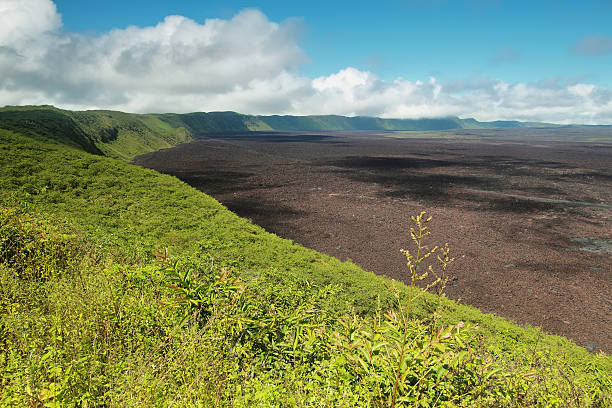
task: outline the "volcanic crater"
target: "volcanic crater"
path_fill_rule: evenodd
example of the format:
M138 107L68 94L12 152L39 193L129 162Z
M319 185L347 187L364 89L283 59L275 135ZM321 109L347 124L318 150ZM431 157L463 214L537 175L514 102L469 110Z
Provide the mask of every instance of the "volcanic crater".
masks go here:
M343 260L349 259L366 269L401 280L406 278L405 260L399 249L409 246L410 216L424 210L434 218L430 226L435 243L448 242L456 259L451 268L455 276L446 289L449 297L523 324L536 325L551 333L565 336L592 350L612 351L612 254L606 250L584 250L595 243L612 243L612 144L546 138L508 131L464 137L400 137L388 132L281 132L207 135L191 143L134 158L133 163L175 176L223 203L231 210L278 235Z

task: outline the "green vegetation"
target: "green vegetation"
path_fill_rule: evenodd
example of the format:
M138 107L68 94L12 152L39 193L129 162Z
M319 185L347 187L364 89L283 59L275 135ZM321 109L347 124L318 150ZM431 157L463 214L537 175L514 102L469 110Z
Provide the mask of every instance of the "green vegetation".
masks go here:
M313 131L336 130L427 130L453 129L462 128L462 120L454 117L433 119L386 119L371 117L349 117L333 115L289 116L282 116L274 115L272 116L257 116L256 118L273 129L278 130Z
M45 142L65 144L92 153L127 160L137 155L169 147L192 140L201 135L220 133L270 131L325 131L348 130L413 131L439 131L465 129L527 128L553 125L519 122L479 122L473 119L460 119L455 117L426 119L386 119L370 117L348 117L333 115L291 116L263 116L245 115L233 112L221 112L177 114L131 114L113 111L68 111L49 106L33 106L17 107L10 106L0 109L0 128L17 132ZM407 133L399 137L413 136Z
M427 220L420 215L407 230L407 276L414 283L424 270L437 277L429 293L367 272L349 262L342 262L277 237L231 213L218 202L173 178L101 155L122 156L110 149L133 144L134 150L151 149L162 140L169 145L180 142L179 129L193 129L176 115L139 115L129 130L126 125L132 117L117 113L72 113L76 131L55 135L56 125L66 123L61 112L39 128L17 121L0 122L0 139L0 406L267 406L610 406L612 359L604 354L593 355L564 338L544 334L538 328L525 328L446 299L442 294L452 263L444 247L429 255ZM128 134L146 127L157 135L153 142L142 132L136 142ZM105 130L121 125L116 138Z
M0 128L17 131L23 134L39 140L51 143L57 143L78 148L90 153L98 154L102 153L96 145L95 138L91 137L84 132L74 120L67 115L65 111L49 106L43 106L39 107L15 107L0 109Z
M138 115L109 111L95 111L75 112L63 110L48 106L38 107L7 107L0 110L0 128L17 132L45 142L58 143L78 148L91 153L128 160L136 155L173 146L180 143L193 140L190 131L185 128L183 124L163 121L154 115Z

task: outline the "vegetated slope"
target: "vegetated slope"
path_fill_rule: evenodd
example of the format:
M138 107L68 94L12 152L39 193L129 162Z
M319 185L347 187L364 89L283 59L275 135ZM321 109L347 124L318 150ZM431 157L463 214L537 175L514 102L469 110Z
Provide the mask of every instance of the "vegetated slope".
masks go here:
M155 251L161 248L169 248L171 254L212 256L217 267L234 267L241 273L249 275L269 274L275 280L295 279L303 283L308 282L318 285L333 283L345 285L347 292L333 301L343 308L349 300L359 311L372 310L380 294L382 303L389 305L393 297L389 290L390 281L362 270L352 263L345 263L279 238L229 211L215 200L172 177L121 162L115 159L91 155L60 145L44 144L11 132L0 130L0 192L3 205L10 205L17 200L28 205L31 210L54 219L59 223L71 220L70 227L109 248L120 258L130 262L152 259Z
M106 404L119 403L129 396L150 406L163 405L177 399L187 404L219 402L223 405L251 405L271 401L288 404L317 405L325 397L329 404L367 405L388 403L400 390L406 403L429 398L430 406L442 401L472 401L483 405L558 401L603 407L609 399L611 358L591 355L568 340L517 325L441 298L442 316L432 320L438 298L426 294L412 308L411 320L403 323L396 312L373 321L354 315L338 327L337 321L344 312L367 316L397 307L395 292L404 300L410 288L277 237L227 211L220 203L173 178L107 158L89 154L61 143L50 144L8 131L0 131L0 205L5 208L1 227L2 311L2 401L35 403L103 398ZM18 208L25 206L29 213L50 221L58 231L28 229L39 224ZM222 271L231 269L250 285L248 290L230 280ZM392 387L399 372L392 370L394 358L402 361L400 389ZM182 259L184 267L168 261L163 248ZM459 321L480 324L460 335ZM155 250L162 250L163 268L152 263ZM396 337L403 330L411 341L409 345ZM393 356L397 346L407 351L404 356ZM369 363L358 354L369 350Z
M96 138L86 134L76 121L69 116L67 112L50 106L42 106L40 107L15 107L0 109L0 128L17 131L38 140L46 142L64 144L68 146L79 148L87 152L95 154L102 154L102 151L98 148Z
M229 270L209 268L197 260L174 262L162 251L156 264L141 266L118 262L114 255L78 236L62 234L43 218L31 216L14 207L0 209L0 385L1 406L217 406L240 407L263 406L447 406L608 406L610 381L604 356L591 357L581 365L567 366L562 355L535 348L521 358L501 356L478 341L476 327L461 323L449 326L412 318L407 305L384 315L376 312L372 318L340 314L320 307L321 300L334 296L339 288L329 285L306 293L289 280L280 287L244 283Z
M51 106L31 106L27 107L7 107L0 109L0 128L21 133L42 141L60 143L79 148L91 153L127 160L136 155L165 148L191 140L191 133L180 123L168 123L153 115L140 115L111 111L70 111L58 109Z
M41 141L61 143L81 149L90 153L128 160L135 156L193 140L197 135L257 131L319 131L342 130L422 131L462 129L477 129L542 126L546 124L510 121L502 122L479 122L474 119L460 119L456 117L413 119L386 119L371 117L349 117L333 115L291 116L264 116L246 115L233 112L201 112L182 114L132 114L107 110L75 111L62 110L51 106L35 106L15 107L0 108L0 128L20 132Z
M462 119L454 116L435 118L405 119L384 118L360 116L350 117L335 115L320 115L298 116L289 115L253 116L241 115L250 130L319 131L354 130L409 131L432 131L462 129L485 129L508 128L559 127L560 125L546 123L532 122L506 121L481 122L472 118Z
M188 114L195 118L209 115L207 120L213 120L218 123L225 119L224 125L221 129L217 128L217 133L249 130L254 131L274 130L279 131L328 131L357 130L370 131L374 130L387 131L428 131L462 129L484 129L507 128L540 127L557 127L558 125L542 123L510 121L480 122L472 118L464 119L452 117L409 119L397 119L359 116L351 117L335 115L312 115L306 116L284 115L273 115L269 116L259 115L244 115L231 112L216 112L212 113L198 113ZM216 133L204 127L194 133ZM226 119L232 118L231 122Z
M333 115L289 116L282 116L274 115L272 116L257 116L256 118L274 130L318 131L333 130L442 130L462 128L462 123L460 119L452 117L446 118L418 119L386 119L371 117L349 117Z

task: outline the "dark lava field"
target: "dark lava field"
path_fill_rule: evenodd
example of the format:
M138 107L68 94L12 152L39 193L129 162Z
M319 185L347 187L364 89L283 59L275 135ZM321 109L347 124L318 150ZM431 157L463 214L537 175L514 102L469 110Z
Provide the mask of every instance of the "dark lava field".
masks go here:
M355 132L303 133L263 133L207 136L195 142L137 157L133 163L175 176L219 200L231 210L278 235L343 260L349 258L366 269L398 279L406 278L405 259L399 249L409 247L410 217L425 209L432 217L432 240L436 243L448 242L456 259L450 268L454 276L446 291L449 297L521 323L540 326L547 332L565 336L592 350L612 351L612 130L608 130L610 143L601 140L602 130L595 141L567 129L542 131L514 130L478 132L438 132L428 138L406 133Z

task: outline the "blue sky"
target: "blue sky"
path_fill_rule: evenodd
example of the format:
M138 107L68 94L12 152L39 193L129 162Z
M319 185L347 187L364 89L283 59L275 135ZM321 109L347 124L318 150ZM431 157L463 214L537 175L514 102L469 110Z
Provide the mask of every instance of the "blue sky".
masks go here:
M572 50L583 38L594 35L612 37L612 1L510 1L478 0L338 1L175 1L133 0L129 1L107 0L102 1L88 0L85 8L82 1L57 0L58 11L62 14L65 28L72 31L100 33L130 25L145 26L154 25L168 15L180 14L201 22L208 18L228 19L244 8L260 9L272 21L280 22L292 18L301 19L303 32L301 44L312 61L301 69L308 76L326 75L348 66L371 71L388 80L398 77L411 78L425 78L432 76L446 79L475 76L489 76L511 81L575 80L585 78L596 84L612 86L612 52L599 56L580 55Z
M0 69L5 75L0 81L0 104L51 103L73 109L106 108L141 112L148 111L234 110L249 113L377 115L387 117L472 116L482 120L504 119L537 120L564 123L612 123L612 1L409 0L399 1L223 1L87 0L3 0L0 6Z

